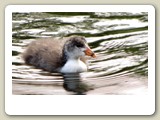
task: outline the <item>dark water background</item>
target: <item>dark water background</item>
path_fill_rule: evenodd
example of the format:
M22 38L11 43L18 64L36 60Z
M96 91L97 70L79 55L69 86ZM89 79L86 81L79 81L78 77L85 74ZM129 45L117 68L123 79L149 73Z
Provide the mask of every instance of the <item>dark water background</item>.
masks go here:
M51 95L82 94L90 95L109 94L117 95L134 94L147 94L148 78L148 14L146 13L108 12L110 13L91 13L83 12L79 13L75 12L65 13L66 12L60 13L61 12L53 13L36 13L32 12L30 13L13 13L12 16L12 75L13 84L12 91L13 94L33 95L44 95L42 94ZM21 58L21 54L26 48L28 44L38 38L47 37L64 37L72 35L78 35L85 36L91 48L96 53L97 57L96 59L91 58L89 61L90 63L88 72L77 74L69 74L51 73L44 71L40 69L36 69L32 66L25 65L23 60Z

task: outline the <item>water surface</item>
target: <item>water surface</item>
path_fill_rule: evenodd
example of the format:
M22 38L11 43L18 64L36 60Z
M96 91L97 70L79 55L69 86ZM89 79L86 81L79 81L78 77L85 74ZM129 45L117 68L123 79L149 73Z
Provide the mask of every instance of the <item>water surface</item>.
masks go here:
M82 12L80 13L72 12L74 13L51 13L53 12L45 13L36 13L32 12L30 13L12 13L12 23L13 27L12 32L12 68L13 94L30 95L69 95L73 94L86 95L102 95L106 94L113 95L124 95L147 94L148 78L148 13L129 13L125 12L93 13ZM89 58L89 70L86 72L78 74L71 74L51 73L26 65L22 59L21 54L26 48L29 43L43 37L66 37L73 35L80 35L85 37L91 48L96 54L98 58Z

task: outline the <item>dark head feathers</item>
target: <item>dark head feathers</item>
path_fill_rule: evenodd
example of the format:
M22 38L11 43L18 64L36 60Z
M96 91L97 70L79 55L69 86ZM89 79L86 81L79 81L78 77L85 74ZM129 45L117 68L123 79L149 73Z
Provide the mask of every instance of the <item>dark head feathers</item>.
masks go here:
M85 46L85 42L86 44L87 42L84 37L78 36L73 36L70 38L69 39L66 43L67 44L69 44L69 48L73 48L74 46L79 47L84 47Z

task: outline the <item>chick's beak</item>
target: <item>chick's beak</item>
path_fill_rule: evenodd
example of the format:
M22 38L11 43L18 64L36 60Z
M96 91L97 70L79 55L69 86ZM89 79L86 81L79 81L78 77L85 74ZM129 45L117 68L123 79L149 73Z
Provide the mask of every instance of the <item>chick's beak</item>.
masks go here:
M94 52L88 47L86 47L88 48L84 51L86 55L90 56L94 58L96 58L96 56Z

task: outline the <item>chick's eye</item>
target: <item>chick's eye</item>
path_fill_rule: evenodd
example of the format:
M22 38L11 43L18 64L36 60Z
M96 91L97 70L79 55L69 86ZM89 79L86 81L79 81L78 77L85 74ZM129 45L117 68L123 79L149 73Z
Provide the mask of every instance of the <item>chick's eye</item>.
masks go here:
M77 47L84 47L84 45L80 43L76 44Z

